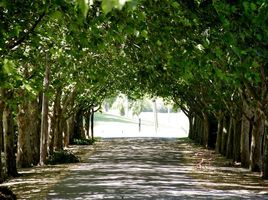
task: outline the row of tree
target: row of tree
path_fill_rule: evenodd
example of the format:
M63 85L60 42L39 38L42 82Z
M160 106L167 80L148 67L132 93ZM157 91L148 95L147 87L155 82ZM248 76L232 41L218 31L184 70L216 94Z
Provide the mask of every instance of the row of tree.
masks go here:
M142 22L145 29L143 33L146 35L144 41L139 41L133 46L138 46L138 56L139 74L141 86L151 93L171 100L186 113L189 119L190 125L189 137L207 147L216 149L216 151L237 162L241 162L243 167L248 167L253 171L261 172L263 178L268 179L268 134L267 130L268 104L268 72L267 63L268 51L267 47L268 41L267 15L268 5L266 1L212 1L208 0L200 1L181 1L163 0L156 3L144 2L144 7L140 7L144 15ZM137 53L132 54L134 60Z
M108 32L110 20L105 14L114 7L121 7L120 1L115 1L111 4L107 1L93 3L85 0L69 1L7 1L0 2L0 67L0 147L3 151L5 156L4 167L0 161L0 180L7 176L18 176L17 167L28 167L39 164L44 165L51 154L55 151L61 150L76 139L90 137L93 141L93 120L94 114L105 99L117 93L117 85L124 81L124 77L127 72L122 70L116 55L120 53L116 47L109 44L113 41L113 37Z
M119 1L88 1L84 0L70 1L6 1L0 4L0 46L0 84L0 115L1 119L0 132L5 154L7 174L13 176L17 175L16 166L26 167L39 163L44 165L48 153L61 149L76 137L89 133L90 116L105 98L115 95L120 91L133 98L139 98L145 94L162 97L167 100L172 101L186 113L190 122L189 137L208 147L215 148L217 152L231 158L254 171L261 171L264 178L268 178L268 147L267 118L268 114L267 27L267 13L268 5L265 0L253 1L226 0L222 1L202 0L176 1L178 0L128 1L123 8ZM111 10L115 7L122 10Z

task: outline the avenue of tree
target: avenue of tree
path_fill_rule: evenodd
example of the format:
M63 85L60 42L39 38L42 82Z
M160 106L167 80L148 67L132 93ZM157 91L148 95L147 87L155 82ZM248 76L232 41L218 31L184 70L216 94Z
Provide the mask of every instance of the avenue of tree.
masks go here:
M13 1L3 0L0 5L0 147L5 156L5 167L0 163L0 177L9 176L18 176L17 167L28 167L39 164L44 165L49 155L73 142L75 138L82 138L91 133L90 126L95 112L104 100L121 92L132 98L140 98L144 95L157 96L173 102L188 116L190 124L189 138L230 158L253 171L261 172L263 178L268 179L268 29L268 4L266 0L253 1L249 0L132 0L125 1L113 0L94 1L82 0L47 0L43 1L17 0Z

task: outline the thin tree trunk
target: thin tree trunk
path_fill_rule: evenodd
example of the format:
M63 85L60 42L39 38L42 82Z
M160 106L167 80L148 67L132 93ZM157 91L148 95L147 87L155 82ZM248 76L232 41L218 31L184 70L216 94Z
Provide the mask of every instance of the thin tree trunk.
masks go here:
M91 116L90 112L85 112L85 128L86 138L90 138L90 114Z
M230 117L229 126L227 136L228 134L227 138L228 137L227 141L226 150L226 157L229 158L233 158L233 151L234 145L233 147L234 133L234 121L233 117Z
M203 127L203 131L202 138L203 136L202 142L203 140L203 145L207 148L208 148L209 134L210 129L209 124L209 118L207 114L203 114L203 122L202 120Z
M3 119L4 105L5 107L3 99L4 96L3 93L3 89L0 88L0 183L4 182L3 181L2 161L2 157L1 155L3 148L4 144L3 143L3 138L4 134L3 129Z
M223 129L222 136L221 149L221 153L222 155L226 155L226 151L227 149L226 150L227 145L228 133L227 131L229 126L228 122L229 124L229 117L226 117L225 115L223 122Z
M264 149L263 158L262 173L262 178L264 179L268 179L268 126L265 127L264 142Z
M48 113L49 109L48 100L48 96L46 93L49 87L49 78L50 70L48 65L46 65L45 75L44 80L44 85L43 83L44 89L42 101L42 110L41 125L40 144L40 159L39 163L40 165L44 165L46 161L47 155L47 150L48 132Z
M91 120L91 124L90 122L91 128L91 138L93 142L94 140L94 109L92 109L91 114L91 119L90 117Z
M218 123L217 134L216 147L215 151L216 149L216 153L221 153L222 138L223 130L223 116L219 116L218 119Z

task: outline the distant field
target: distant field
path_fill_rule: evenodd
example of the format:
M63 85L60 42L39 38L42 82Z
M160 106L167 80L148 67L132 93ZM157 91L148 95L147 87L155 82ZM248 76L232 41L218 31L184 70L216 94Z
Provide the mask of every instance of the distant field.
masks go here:
M154 123L154 116L152 112L148 112L144 113L141 113L140 117L141 119L141 130L139 133L139 126L138 122L139 122L138 118L129 118L107 113L96 113L95 118L95 135L98 137L102 137L106 138L113 137L186 137L188 134L188 120L186 116L182 113L158 113L158 123L159 125L157 131L156 131Z

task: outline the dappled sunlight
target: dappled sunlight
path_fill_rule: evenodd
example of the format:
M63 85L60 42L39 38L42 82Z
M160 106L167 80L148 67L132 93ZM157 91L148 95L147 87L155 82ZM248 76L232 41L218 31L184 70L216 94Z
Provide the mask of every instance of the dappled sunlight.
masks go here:
M210 166L203 166L199 169L197 164L201 158L196 155L196 150L203 151L202 157L205 156L206 150L195 148L182 140L178 141L173 139L141 139L123 139L103 140L99 146L95 149L96 153L91 156L83 163L72 169L70 173L61 183L57 185L49 192L48 199L101 199L105 198L112 199L254 199L267 199L263 191L268 191L268 183L263 181L252 175L246 170L240 168L220 167L212 165L218 160L215 158L211 161Z
M19 169L20 176L16 178L11 179L6 182L2 183L1 186L7 186L12 189L12 191L16 194L18 199L29 199L33 200L42 199L46 199L46 196L51 187L56 184L64 177L69 173L71 168L80 164L69 164L53 165L39 166L31 168ZM88 157L93 151L94 146L82 146L74 145L67 149L79 155L82 159L86 152Z

